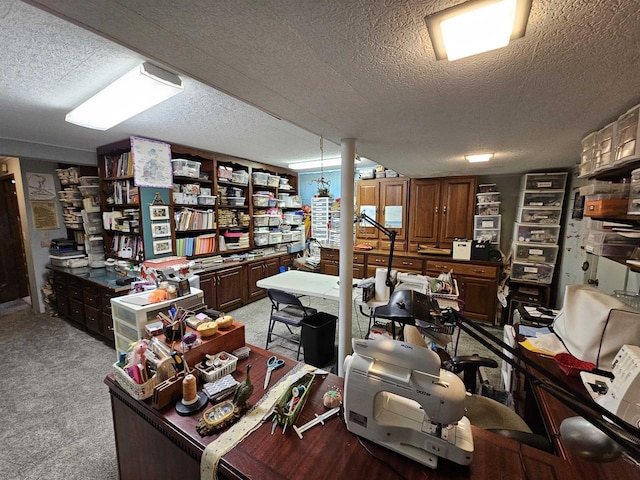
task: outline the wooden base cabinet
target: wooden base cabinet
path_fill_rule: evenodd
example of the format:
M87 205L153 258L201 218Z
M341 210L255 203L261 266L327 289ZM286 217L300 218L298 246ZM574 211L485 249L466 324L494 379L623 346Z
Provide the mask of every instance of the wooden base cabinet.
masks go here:
M247 265L247 272L248 280L247 284L248 296L248 302L266 297L266 290L256 286L256 284L259 280L278 274L280 266L280 260L277 256L266 260L253 262Z
M339 250L336 250L323 248L321 252L320 273L325 274L339 276ZM366 270L366 257L364 253L357 253L353 252L353 258L352 275L354 279L361 279L367 277Z
M494 264L463 262L455 262L447 260L434 260L428 259L426 263L425 271L428 276L435 277L444 272L452 272L458 283L460 299L464 301L464 315L470 319L495 324L497 315L497 289L500 272L500 264Z
M223 269L217 272L200 274L200 289L203 290L205 303L210 308L226 312L242 306L246 290L246 279L244 267L243 265Z

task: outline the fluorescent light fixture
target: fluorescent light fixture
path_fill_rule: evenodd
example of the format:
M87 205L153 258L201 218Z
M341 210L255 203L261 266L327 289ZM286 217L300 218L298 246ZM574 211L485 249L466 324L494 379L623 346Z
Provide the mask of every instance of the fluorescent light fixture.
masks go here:
M335 158L320 160L301 162L289 163L288 166L290 169L299 170L303 170L315 168L320 168L337 166L341 166L341 157Z
M135 68L77 107L66 115L65 121L88 128L104 131L140 113L183 91L182 81L180 77L150 64L145 62Z
M436 56L438 60L447 59L451 61L507 46L510 41L524 36L532 0L472 0L428 16L425 19Z
M485 154L481 154L465 155L465 158L469 163L486 162L493 158L494 154L495 153L487 153Z

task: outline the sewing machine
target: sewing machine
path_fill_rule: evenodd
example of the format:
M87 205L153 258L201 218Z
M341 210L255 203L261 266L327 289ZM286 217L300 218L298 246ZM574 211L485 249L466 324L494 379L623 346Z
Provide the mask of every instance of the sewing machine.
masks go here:
M388 448L432 468L437 468L438 456L462 465L470 465L473 454L473 442L470 423L465 416L465 388L461 379L453 373L440 369L440 360L436 353L427 349L386 338L378 338L371 340L353 340L353 354L345 359L344 415L347 428L351 432Z

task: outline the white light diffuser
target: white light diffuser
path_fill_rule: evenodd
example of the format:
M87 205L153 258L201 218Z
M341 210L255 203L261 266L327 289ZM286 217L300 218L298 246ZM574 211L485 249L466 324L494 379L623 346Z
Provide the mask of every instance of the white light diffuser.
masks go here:
M320 160L303 162L288 163L288 167L291 169L298 170L303 170L315 168L319 168L337 166L341 166L341 158L340 157L336 158Z
M494 154L492 153L487 153L485 154L484 154L465 155L465 158L469 163L486 162L493 158Z
M148 63L143 63L120 78L67 114L65 120L71 123L88 128L99 130L106 130L154 106L183 91L182 81L180 77Z
M446 59L451 61L507 46L511 40L524 36L531 5L531 0L473 0L425 17L437 60Z

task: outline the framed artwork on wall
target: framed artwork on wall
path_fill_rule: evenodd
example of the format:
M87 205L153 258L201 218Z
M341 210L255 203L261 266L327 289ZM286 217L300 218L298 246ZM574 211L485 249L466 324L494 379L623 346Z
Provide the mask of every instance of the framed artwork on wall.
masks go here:
M168 253L172 253L172 241L170 237L165 239L157 240L153 241L153 252L155 255L159 255Z
M169 220L169 207L165 205L152 205L148 208L150 208L150 221L163 220Z

